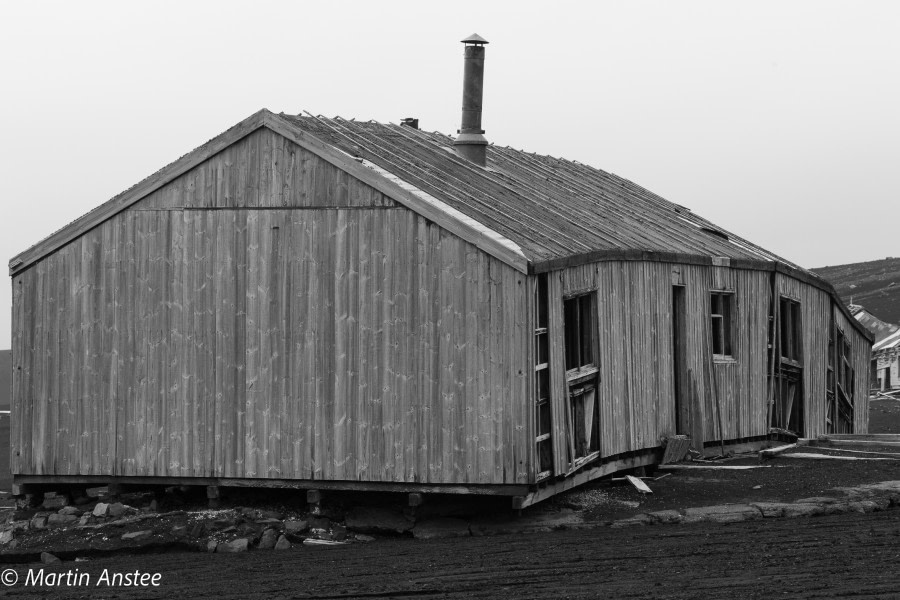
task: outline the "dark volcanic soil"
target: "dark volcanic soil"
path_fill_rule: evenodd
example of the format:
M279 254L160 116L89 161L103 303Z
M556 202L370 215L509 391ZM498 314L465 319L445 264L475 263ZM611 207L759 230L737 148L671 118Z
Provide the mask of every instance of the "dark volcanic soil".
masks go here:
M604 598L653 599L724 598L735 600L763 598L900 598L900 509L882 512L788 519L767 519L743 523L576 528L537 533L431 540L380 537L373 542L334 547L297 547L283 552L257 550L238 555L174 552L163 554L120 555L48 566L39 564L3 565L18 574L19 584L0 590L11 598L256 598L270 600L281 598ZM900 479L900 460L807 460L778 457L764 463L768 467L743 470L678 470L661 479L647 480L654 493L644 497L626 482L595 482L525 511L526 521L537 513L584 514L588 521L601 522L664 509L771 500L790 501L813 496L843 496L833 488ZM45 573L75 571L91 575L89 587L23 587L29 568L36 572L43 568ZM101 572L161 573L159 588L95 587ZM873 401L870 420L873 433L900 433L900 401ZM716 463L726 466L760 464L755 455ZM899 455L897 447L859 447L860 451ZM851 455L813 446L796 451ZM512 519L508 512L496 519Z
M560 505L584 509L589 520L612 520L630 517L637 513L721 504L774 501L788 502L810 497L825 496L843 497L843 493L835 488L900 479L900 461L857 461L805 460L781 458L767 461L765 467L746 470L679 470L662 479L645 481L653 491L652 495L643 496L627 483L600 482L589 484L551 501ZM759 460L755 458L722 462L721 465L759 465ZM830 453L826 448L797 448L801 452ZM889 450L895 453L900 460L900 451L895 447ZM589 506L599 498L603 500L594 507Z
M880 399L878 400L870 400L869 419L869 433L875 434L888 433L900 433L900 400L894 400Z
M900 588L896 567L900 558L900 511L882 513L750 522L727 525L665 526L585 530L479 538L428 541L384 540L364 545L234 555L178 554L120 557L45 567L54 571L78 568L96 581L103 570L161 572L161 587L149 589L68 588L54 591L27 589L20 584L8 589L8 597L177 598L353 598L370 597L509 598L597 598L664 599L712 598L746 599L767 598L896 598ZM29 566L16 565L22 582Z

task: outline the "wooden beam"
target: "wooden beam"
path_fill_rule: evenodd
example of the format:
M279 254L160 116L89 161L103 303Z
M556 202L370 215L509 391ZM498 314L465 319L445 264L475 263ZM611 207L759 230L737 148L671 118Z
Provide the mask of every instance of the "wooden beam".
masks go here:
M652 494L652 490L639 478L631 475L626 475L625 478L630 484L643 494Z
M798 459L829 460L868 460L891 461L896 461L900 459L896 458L876 457L837 456L814 453L796 453L792 454L785 454L781 458Z
M601 477L623 470L655 464L659 462L660 449L655 447L635 456L619 458L578 472L566 478L546 485L528 494L522 502L522 508L538 503L560 493Z
M825 447L833 445L867 447L881 447L886 446L895 447L900 446L900 441L865 440L867 439L855 440L843 439L837 440L829 439L830 436L827 437L823 436L813 441L810 445L816 445Z
M623 250L596 250L543 261L533 261L529 267L529 274L537 274L598 262L621 261L641 261L706 266L713 266L713 256L678 253L659 252L636 249ZM838 307L858 333L870 342L874 342L874 335L852 317L832 285L814 274L792 266L774 261L746 259L730 259L730 268L735 269L776 272L784 274L828 293Z
M416 483L312 480L189 477L123 476L119 477L96 475L14 475L14 482L19 485L30 484L46 485L65 484L94 485L105 485L110 483L147 486L170 485L205 486L281 489L353 491L362 492L385 492L508 496L525 495L529 489L527 484L515 485L472 484L468 485L446 484L420 484Z
M660 470L744 470L760 468L768 468L772 465L722 465L709 463L711 464L684 464L662 465L656 468Z
M760 460L766 458L770 458L778 455L790 449L798 447L798 444L794 443L792 444L788 444L776 447L777 448L764 449L759 452Z
M862 454L879 456L890 457L900 457L900 452L874 451L855 450L853 449L831 447L829 446L823 446L832 452L836 452L856 454ZM812 443L809 447L817 447L817 443Z
M900 434L829 434L831 435L820 436L819 440L838 441L871 441L894 442L900 442Z

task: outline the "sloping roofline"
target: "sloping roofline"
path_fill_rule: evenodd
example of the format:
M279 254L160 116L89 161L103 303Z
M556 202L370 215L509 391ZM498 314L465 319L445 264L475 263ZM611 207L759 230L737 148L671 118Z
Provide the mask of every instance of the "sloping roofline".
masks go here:
M900 345L900 330L898 330L881 341L873 346L873 352L875 352L886 349L889 349Z
M723 260L732 267L783 273L828 292L856 329L870 342L875 339L864 326L851 316L830 283L801 269L774 261L738 259L720 259L701 255L629 250L597 251L574 254L566 258L531 262L514 242L378 166L350 155L318 139L281 116L264 108L209 141L65 226L11 259L9 263L10 276L14 276L69 243L256 130L265 127L275 132L444 228L519 271L529 275L592 262L614 260L635 260L710 265L720 264Z
M529 261L516 244L433 197L374 165L366 164L301 130L280 116L266 109L262 109L201 146L178 159L137 184L67 225L13 258L9 263L10 275L15 275L92 229L256 130L265 127L279 134L400 203L523 273L528 273Z

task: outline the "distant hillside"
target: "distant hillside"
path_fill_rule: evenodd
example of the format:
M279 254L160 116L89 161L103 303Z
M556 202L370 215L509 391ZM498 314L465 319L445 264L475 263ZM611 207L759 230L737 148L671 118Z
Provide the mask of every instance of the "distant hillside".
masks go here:
M11 379L11 350L2 350L0 353L0 409L7 410L10 404L12 384Z
M850 304L851 296L853 304L860 305L880 319L889 323L900 324L900 258L889 258L881 260L811 269L817 274L832 283L846 304Z

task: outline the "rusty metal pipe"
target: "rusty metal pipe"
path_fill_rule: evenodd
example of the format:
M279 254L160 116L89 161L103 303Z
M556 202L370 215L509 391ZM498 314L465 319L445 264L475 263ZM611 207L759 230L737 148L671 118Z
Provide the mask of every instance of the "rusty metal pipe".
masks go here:
M460 133L469 133L481 134L485 133L481 128L485 48L481 45L467 45L464 50L464 72L462 114Z
M481 125L483 92L485 46L488 42L479 36L473 35L461 41L465 44L464 55L464 72L462 112L461 126L457 138L454 142L455 149L460 156L483 167L486 163L486 151L488 143Z

